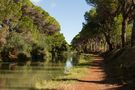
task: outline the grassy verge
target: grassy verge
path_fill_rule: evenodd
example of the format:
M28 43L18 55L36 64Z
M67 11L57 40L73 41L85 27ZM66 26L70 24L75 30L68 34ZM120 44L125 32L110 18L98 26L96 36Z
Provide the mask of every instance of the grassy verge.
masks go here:
M62 76L56 77L51 80L42 80L35 82L34 87L33 85L33 90L47 89L51 90L49 89L55 89L59 88L66 87L69 85L76 83L78 79L80 79L86 75L87 75L87 73L88 67L89 67L92 60L91 56L89 55L81 55L79 59L79 61L78 65L75 66L71 68L68 74L63 74Z

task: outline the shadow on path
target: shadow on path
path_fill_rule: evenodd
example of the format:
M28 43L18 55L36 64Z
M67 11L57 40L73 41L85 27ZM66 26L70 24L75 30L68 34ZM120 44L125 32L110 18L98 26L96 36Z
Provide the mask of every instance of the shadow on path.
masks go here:
M116 80L113 76L112 78L112 74L111 71L110 71L108 66L106 65L104 61L105 61L102 57L98 56L94 56L95 59L94 60L90 65L92 67L89 69L93 70L92 73L97 73L94 75L96 75L94 78L90 75L90 80L89 78L87 79L74 79L76 78L70 79L65 79L67 78L59 79L54 79L57 81L73 81L82 82L89 83L93 83L97 85L101 84L102 85L108 85L112 86L104 90L135 90L135 86L133 85L123 85L121 81L120 80ZM104 76L102 77L100 77L100 76L101 73L101 76ZM93 75L95 74L90 74ZM101 90L100 88L99 90Z

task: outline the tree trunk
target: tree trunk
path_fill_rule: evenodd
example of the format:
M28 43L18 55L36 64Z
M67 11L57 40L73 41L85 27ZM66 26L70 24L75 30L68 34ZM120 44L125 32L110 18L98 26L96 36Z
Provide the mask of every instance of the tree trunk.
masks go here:
M131 46L135 46L135 17L134 19L132 31L131 42Z
M122 43L122 47L125 47L126 39L126 33L127 23L127 19L123 19L122 26L122 32L121 37Z
M107 43L109 47L109 51L113 50L113 46L110 39L110 36L105 33L104 34L105 38Z

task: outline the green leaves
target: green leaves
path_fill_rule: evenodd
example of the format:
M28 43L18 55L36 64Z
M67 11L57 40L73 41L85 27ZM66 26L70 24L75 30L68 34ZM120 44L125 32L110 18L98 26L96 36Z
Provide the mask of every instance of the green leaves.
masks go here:
M10 49L11 48L15 48L19 50L19 51L30 52L31 50L31 46L29 42L30 41L25 40L25 38L21 35L19 33L13 32L11 33L10 34L7 38L7 44L3 47Z
M32 19L26 16L24 17L22 17L20 21L18 23L17 28L16 26L17 32L23 33L22 32L34 31L33 30L37 27L34 26L33 21Z
M95 46L98 45L98 48L96 48L97 50L100 48L102 48L102 45L100 44L104 44L104 48L107 50L109 45L109 50L115 49L116 48L120 48L122 43L122 46L126 45L124 44L130 45L129 41L131 40L131 28L132 26L128 23L131 23L132 17L133 19L132 15L134 15L134 3L130 0L86 0L87 4L88 4L93 7L95 7L85 13L84 18L85 18L85 22L83 23L83 27L81 31L78 35L76 35L72 42L72 45L76 48L78 48L82 50L82 51L86 51L88 50L87 47L90 47L92 51L93 49L95 52ZM107 42L108 46L105 45ZM127 37L126 36L127 33ZM127 42L126 39L127 38Z
M0 24L2 25L0 35L0 41L2 48L1 50L4 51L6 48L7 52L11 52L7 50L9 50L15 48L19 51L22 52L28 53L30 56L30 52L34 51L33 50L33 46L34 44L37 49L43 49L42 51L49 55L53 53L49 51L53 50L51 49L57 49L57 52L54 53L60 53L64 51L68 48L64 36L59 32L60 30L60 26L58 22L51 16L45 11L41 8L37 6L35 6L29 1L31 0L0 0ZM5 34L6 33L8 34Z
M8 0L4 1L6 0L1 0L0 3L0 13L1 11L0 15L0 19L1 21L6 20L10 20L11 23L16 23L17 20L18 22L18 20L21 16L21 8L22 4L21 3L17 3L17 4L12 0Z

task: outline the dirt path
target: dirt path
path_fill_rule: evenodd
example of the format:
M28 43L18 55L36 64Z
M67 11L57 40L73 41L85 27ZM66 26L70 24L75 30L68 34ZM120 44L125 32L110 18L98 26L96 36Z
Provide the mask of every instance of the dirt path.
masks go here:
M121 86L115 85L110 84L105 81L104 81L106 76L104 71L104 67L103 58L98 56L95 56L95 59L92 64L88 71L88 75L85 77L81 79L79 79L77 83L72 85L68 85L63 89L66 90L115 90L117 89L113 89Z

